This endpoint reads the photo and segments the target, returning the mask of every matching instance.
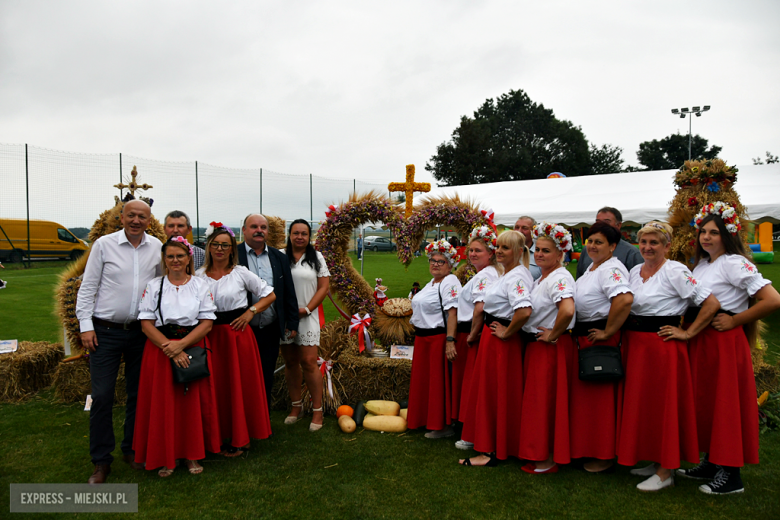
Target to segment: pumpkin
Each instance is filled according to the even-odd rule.
[[[345,415],[351,417],[349,418],[353,417],[354,412],[353,410],[350,406],[346,405],[341,405],[337,410],[337,418],[339,418]]]

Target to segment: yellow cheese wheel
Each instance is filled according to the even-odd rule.
[[[393,416],[379,415],[381,416],[370,417],[366,417],[363,422],[363,427],[369,430],[396,433],[406,432],[407,426],[406,420],[398,416]]]
[[[369,412],[375,415],[396,416],[400,413],[400,406],[396,401],[372,400],[365,403],[365,409]]]
[[[356,429],[356,424],[354,420],[350,417],[346,415],[344,415],[338,418],[338,424],[342,431],[346,433],[353,433]]]

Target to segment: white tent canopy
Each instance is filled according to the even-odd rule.
[[[529,215],[536,219],[573,226],[593,224],[598,209],[607,205],[621,210],[624,222],[643,224],[651,220],[665,220],[668,216],[668,208],[676,193],[673,180],[676,170],[663,170],[562,178],[517,181],[433,188],[430,196],[456,195],[478,202],[483,209],[492,209],[495,213],[495,222],[511,227],[520,216]],[[780,164],[739,166],[735,188],[752,221],[780,223]]]

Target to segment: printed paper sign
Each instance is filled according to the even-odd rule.
[[[412,360],[413,356],[414,346],[392,345],[390,352],[390,359],[405,359]]]
[[[0,354],[16,352],[18,349],[18,340],[14,339],[15,340],[0,340]]]

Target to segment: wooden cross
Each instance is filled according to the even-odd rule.
[[[405,218],[409,218],[413,211],[413,192],[428,192],[432,189],[430,183],[418,183],[414,182],[415,166],[412,164],[406,166],[406,182],[402,183],[398,182],[389,183],[388,188],[389,192],[405,192],[406,198]]]
[[[134,165],[132,170],[131,175],[132,180],[128,184],[120,183],[113,186],[121,190],[127,188],[130,193],[135,197],[134,193],[138,190],[147,190],[153,188],[153,186],[146,184],[139,184],[135,181],[138,174],[136,165]]]

